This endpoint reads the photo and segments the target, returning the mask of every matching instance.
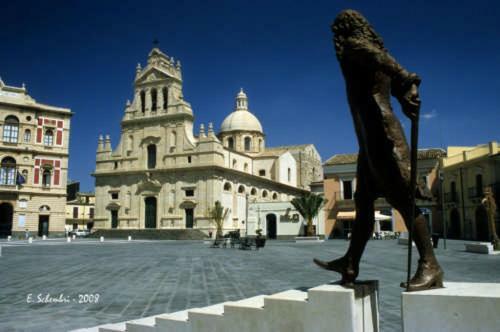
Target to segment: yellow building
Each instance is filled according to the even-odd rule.
[[[78,192],[75,199],[67,202],[66,205],[66,231],[70,231],[76,229],[92,229],[94,221],[95,205],[95,193],[88,193]]]
[[[458,238],[488,241],[491,235],[488,223],[487,213],[481,201],[485,187],[492,187],[498,207],[500,194],[500,148],[498,142],[494,141],[473,147],[448,147],[447,156],[441,160],[441,167],[443,175],[444,207],[444,220],[446,224],[447,236],[451,238]],[[496,221],[498,231],[499,215],[497,210]]]
[[[354,196],[356,189],[357,154],[336,154],[329,159],[323,164],[324,182],[324,194],[327,201],[325,208],[325,236],[330,238],[339,237],[346,237],[351,230],[352,224],[355,218],[355,209]],[[432,201],[417,200],[417,204],[427,219],[432,232],[441,232],[441,213],[438,208],[439,190],[438,171],[439,161],[441,157],[445,156],[445,151],[441,149],[420,149],[418,153],[418,184],[428,195],[433,197]],[[388,204],[384,198],[380,198],[375,201],[375,216],[376,224],[375,231],[407,232],[407,230],[400,214]]]
[[[65,108],[51,106],[39,103],[29,96],[25,87],[15,87],[7,85],[0,79],[0,228],[0,237],[12,236],[24,236],[24,232],[28,230],[32,236],[53,235],[63,235],[65,228],[65,214],[66,188],[71,111]]]

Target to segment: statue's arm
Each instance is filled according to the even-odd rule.
[[[386,51],[381,49],[372,43],[364,40],[357,39],[348,44],[346,48],[347,53],[351,59],[361,66],[367,66],[385,73],[392,78],[391,89],[391,94],[398,99],[402,106],[403,113],[411,119],[417,119],[420,106],[420,100],[418,94],[418,87],[421,81],[418,75],[414,73],[410,73],[406,70]]]

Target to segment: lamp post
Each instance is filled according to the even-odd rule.
[[[245,226],[245,237],[248,237],[248,211],[249,205],[248,203],[249,195],[248,192],[245,196],[246,200],[246,209]]]
[[[443,230],[443,244],[445,250],[446,248],[447,228],[447,226],[445,212],[444,192],[444,175],[440,169],[439,174],[440,185],[441,197],[441,208],[442,212]]]

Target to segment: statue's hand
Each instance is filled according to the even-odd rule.
[[[416,84],[412,84],[411,86],[401,99],[400,102],[402,106],[403,112],[412,120],[418,119],[421,102],[419,95],[418,88]]]

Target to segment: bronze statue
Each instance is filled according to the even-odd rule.
[[[494,250],[500,250],[500,241],[497,234],[495,222],[495,218],[497,207],[494,195],[491,187],[486,187],[484,191],[484,196],[481,202],[485,208],[487,212],[488,216],[488,220],[491,237],[491,243],[493,244]]]
[[[416,74],[407,72],[386,50],[380,37],[361,14],[353,10],[345,10],[338,15],[332,26],[336,54],[345,80],[348,100],[360,148],[357,163],[357,186],[355,195],[356,217],[353,223],[350,246],[344,257],[328,262],[314,260],[320,267],[340,273],[342,277],[341,284],[353,283],[358,276],[360,260],[367,242],[372,236],[374,225],[374,202],[377,197],[383,197],[402,214],[408,229],[412,211],[412,191],[417,189],[410,186],[410,151],[401,125],[393,112],[390,101],[391,94],[398,100],[405,115],[411,119],[417,119],[420,106],[418,91],[420,79]],[[403,282],[400,286],[412,291],[442,287],[443,273],[435,257],[426,221],[420,210],[416,208],[414,213],[416,217],[413,223],[413,235],[420,257],[418,268],[409,285]]]

